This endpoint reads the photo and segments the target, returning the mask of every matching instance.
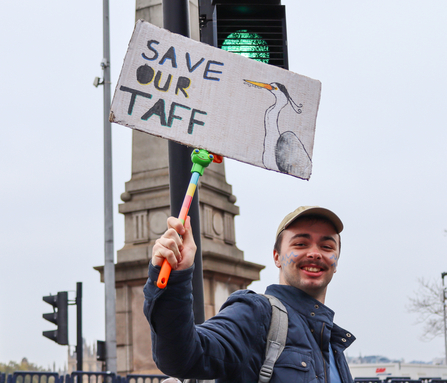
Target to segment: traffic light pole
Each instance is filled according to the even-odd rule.
[[[192,149],[177,143],[169,141],[168,145],[169,149],[169,168],[171,216],[178,216],[191,176],[191,155]],[[189,213],[193,230],[193,235],[197,246],[197,250],[195,260],[195,268],[193,277],[194,313],[196,324],[204,323],[205,317],[204,312],[203,279],[200,229],[199,210],[198,193],[196,193],[192,201]],[[163,27],[168,30],[186,37],[190,37],[188,0],[163,0]]]
[[[77,282],[76,296],[77,318],[77,343],[76,347],[77,363],[77,371],[83,371],[83,348],[82,325],[82,282]]]
[[[214,35],[213,18],[213,14],[215,6],[211,2],[210,0],[199,0],[199,12],[200,34],[200,41],[207,44],[212,46],[217,47],[217,43],[216,39]]]

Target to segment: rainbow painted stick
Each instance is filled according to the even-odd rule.
[[[192,201],[198,182],[200,176],[202,176],[205,168],[212,162],[216,162],[218,163],[222,162],[222,156],[214,155],[203,149],[194,149],[191,155],[191,159],[193,163],[191,171],[192,175],[190,181],[178,218],[184,226]],[[165,259],[162,265],[157,282],[157,286],[161,289],[165,289],[171,272],[171,267],[167,260]]]

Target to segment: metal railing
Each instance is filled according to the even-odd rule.
[[[129,374],[124,377],[111,372],[98,372],[76,371],[66,375],[60,375],[55,372],[21,371],[17,371],[11,374],[0,373],[0,383],[162,383],[163,380],[169,377],[165,375],[157,375]],[[442,379],[439,377],[427,377],[416,380],[405,377],[398,377],[388,376],[382,380],[380,377],[360,377],[354,379],[354,383],[447,383],[447,379]]]
[[[168,376],[164,375],[150,375],[132,374],[128,374],[126,378],[127,379],[127,383],[161,383],[163,380],[168,378]]]
[[[388,376],[382,379],[379,377],[360,377],[354,378],[354,383],[447,383],[447,379],[442,379],[438,377],[436,378],[426,378],[412,379],[408,377],[398,377]]]
[[[10,375],[9,375],[7,379],[7,383],[63,383],[63,377],[59,376],[59,374],[55,372],[49,372],[27,371],[17,371]]]
[[[66,379],[65,383],[121,383],[121,376],[115,374],[111,372],[95,372],[79,371],[75,371],[70,375],[66,375]]]
[[[60,375],[55,372],[25,371],[17,371],[12,374],[7,375],[4,373],[0,373],[0,383],[160,383],[169,376],[164,375],[155,375],[129,374],[124,377],[111,372],[98,372],[76,371],[66,375]]]

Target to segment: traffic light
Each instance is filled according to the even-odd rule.
[[[213,17],[214,33],[214,45],[222,49],[232,52],[269,64],[283,68],[288,70],[287,38],[286,27],[285,6],[280,5],[280,0],[243,0],[242,4],[232,0],[228,1],[224,0],[217,1],[213,1],[214,7]]]
[[[61,345],[68,345],[68,292],[58,292],[57,295],[44,296],[43,300],[53,306],[53,313],[47,313],[43,314],[43,318],[57,325],[57,329],[50,331],[44,331],[42,335],[52,340]]]
[[[103,341],[97,340],[97,356],[96,354],[97,361],[100,361],[105,362],[106,360],[106,346],[105,341]]]

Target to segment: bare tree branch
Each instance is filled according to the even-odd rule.
[[[406,309],[410,312],[420,314],[415,324],[424,324],[422,335],[422,339],[427,340],[431,340],[439,336],[443,336],[444,332],[443,309],[443,290],[441,282],[426,281],[422,278],[418,280],[419,288],[417,292],[415,292],[413,297],[409,297],[410,302]]]

